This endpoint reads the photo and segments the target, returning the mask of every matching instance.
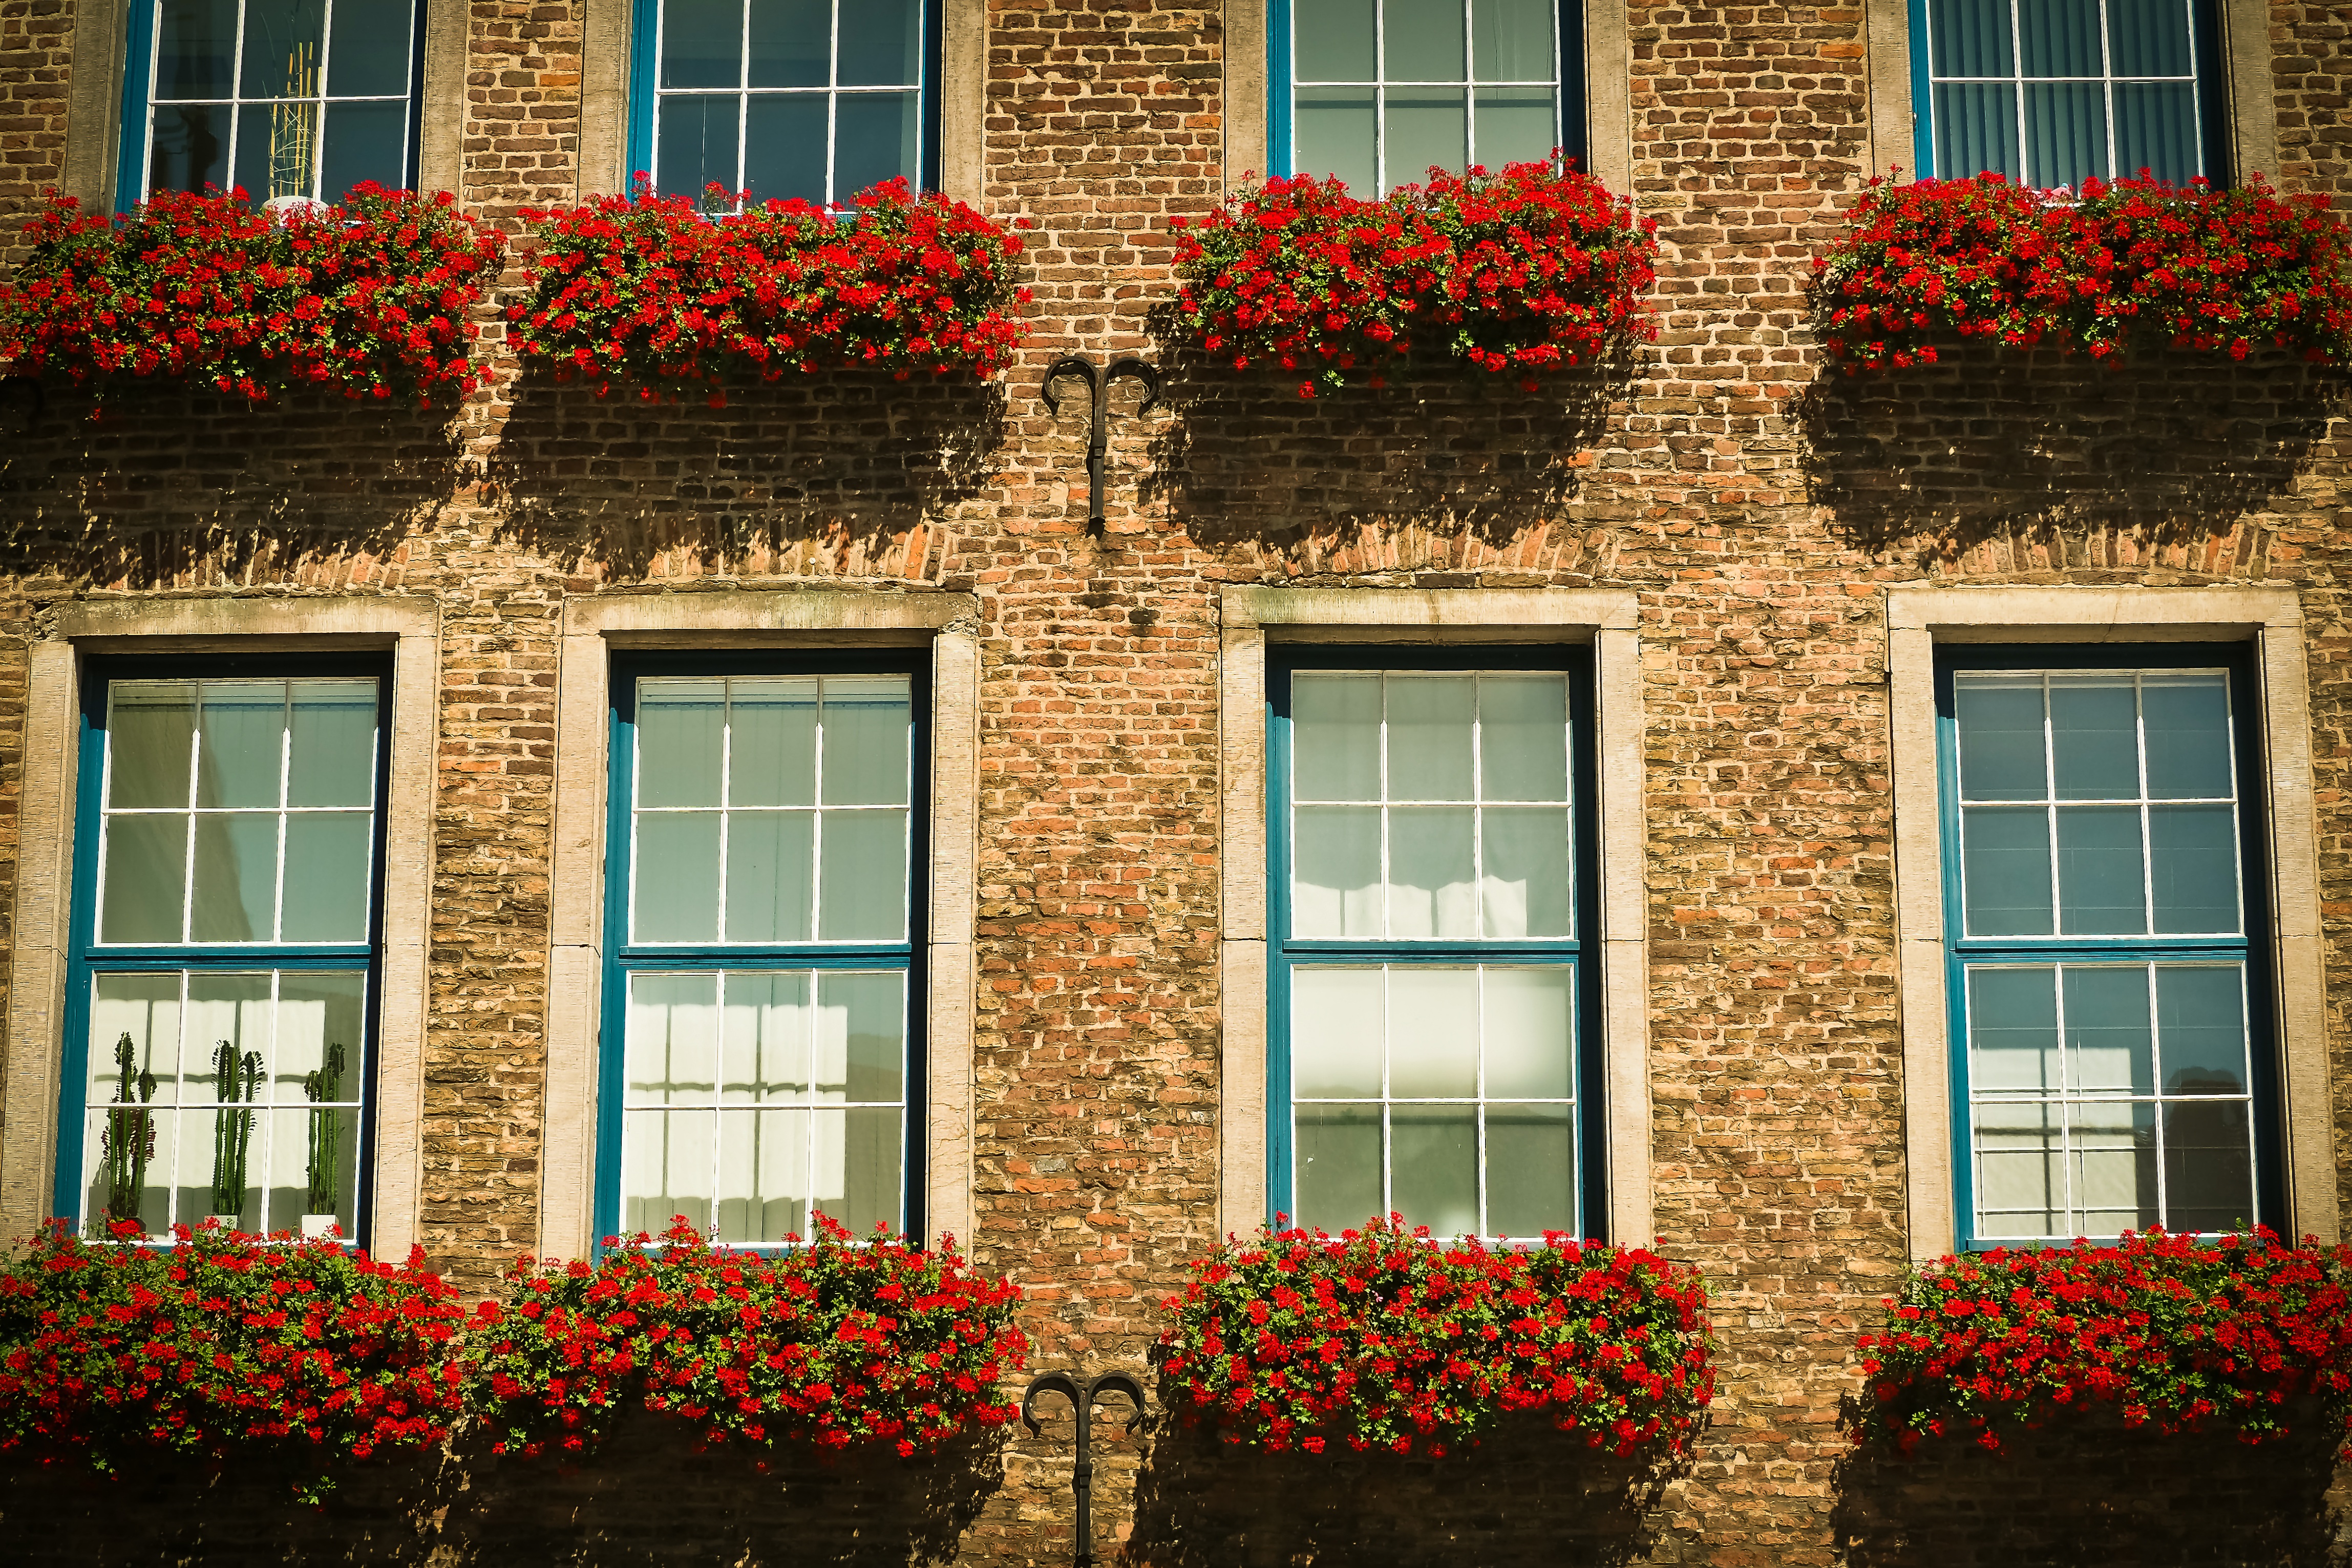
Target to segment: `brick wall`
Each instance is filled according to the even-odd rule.
[[[0,59],[7,63],[0,78],[0,265],[13,265],[21,255],[14,238],[26,214],[36,209],[42,192],[62,179],[74,0],[11,0],[0,7]]]

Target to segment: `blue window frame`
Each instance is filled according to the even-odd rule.
[[[2257,690],[2248,650],[2219,645],[2139,648],[2021,647],[1948,651],[1938,667],[1939,752],[1958,1228],[1962,1247],[2058,1241],[2153,1227],[2203,1233],[2283,1220],[2272,973],[2259,933],[2268,929]]]
[[[1920,174],[1963,178],[1993,170],[2020,184],[2044,188],[2077,188],[2085,179],[2131,177],[2143,168],[2176,184],[2201,176],[2219,184],[2229,176],[2220,21],[2215,0],[1910,0],[1916,166]]]
[[[928,667],[915,651],[867,650],[844,654],[647,654],[614,661],[597,1226],[600,1236],[660,1234],[677,1215],[730,1245],[776,1247],[810,1236],[816,1209],[863,1235],[879,1222],[912,1235],[920,1230],[924,908],[919,869],[927,864]]]
[[[152,191],[243,187],[256,204],[282,196],[337,201],[363,180],[398,190],[414,184],[418,138],[415,88],[422,75],[423,5],[416,0],[135,0],[128,19],[117,205],[126,211]]]
[[[1605,1209],[1597,957],[1591,652],[1562,646],[1449,650],[1325,647],[1269,653],[1270,981],[1269,1210],[1334,1232],[1390,1211],[1441,1234],[1534,1237],[1550,1229],[1597,1236]]]
[[[1498,170],[1507,163],[1542,160],[1558,149],[1572,160],[1583,157],[1583,39],[1580,0],[1269,0],[1269,174],[1339,175],[1357,195],[1378,195],[1399,184],[1423,182],[1431,165],[1459,171],[1474,163]]]
[[[82,682],[72,909],[56,1188],[58,1209],[86,1226],[137,1217],[152,1237],[220,1215],[245,1230],[321,1232],[331,1221],[344,1237],[365,1241],[382,894],[382,812],[391,672],[381,658],[91,658]]]
[[[902,175],[919,189],[938,186],[940,0],[637,0],[632,53],[630,168],[649,174],[657,191],[700,199],[710,184],[758,201],[779,198],[846,206],[856,193],[882,180]]]

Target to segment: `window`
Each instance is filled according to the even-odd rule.
[[[421,63],[420,7],[409,0],[142,0],[131,11],[119,190],[125,209],[151,191],[242,187],[256,204],[282,196],[337,200],[363,180],[396,189],[413,184],[417,126],[411,108]]]
[[[1951,1005],[1954,1014],[1962,1246],[2111,1236],[2154,1226],[2197,1233],[2282,1219],[2273,1176],[2269,968],[2248,933],[2265,928],[2262,815],[2249,659],[2229,649],[2081,655],[2056,650],[1948,655],[1938,676]]]
[[[1457,656],[1425,650],[1370,658],[1360,648],[1269,657],[1275,948],[1271,1066],[1272,1207],[1333,1232],[1391,1210],[1440,1234],[1536,1237],[1548,1230],[1588,1231],[1599,1215],[1601,1136],[1591,1095],[1597,996],[1587,963],[1594,879],[1586,800],[1591,796],[1590,657],[1576,649],[1485,649]]]
[[[2198,175],[2219,179],[2225,168],[2219,25],[2213,0],[1911,0],[1916,99],[1919,109],[1917,153],[1921,173],[1961,178],[1991,170],[2036,188],[2077,187],[2086,179],[2128,177],[2146,168],[2161,179],[2182,184]]]
[[[245,1230],[362,1230],[377,960],[385,670],[369,660],[93,660],[85,684],[66,1092],[58,1184],[85,1225],[136,1217],[152,1237],[216,1215]]]
[[[914,762],[927,756],[925,675],[921,662],[804,657],[725,660],[651,655],[617,663],[614,679],[605,1085],[598,1234],[660,1233],[679,1215],[717,1240],[773,1246],[810,1235],[816,1209],[864,1234],[877,1222],[911,1228],[921,1163],[908,1130],[920,1125],[917,964],[922,913],[912,893],[925,835]]]
[[[935,83],[939,43],[936,0],[640,0],[632,168],[649,172],[658,191],[700,198],[709,184],[758,199],[795,198],[825,205],[846,205],[858,191],[896,175],[918,185],[936,184]]]
[[[1582,116],[1580,71],[1562,65],[1580,58],[1580,14],[1556,0],[1274,0],[1271,36],[1275,158],[1295,174],[1339,175],[1356,195],[1368,196],[1423,179],[1432,165],[1453,170],[1547,158],[1556,147],[1576,156]]]

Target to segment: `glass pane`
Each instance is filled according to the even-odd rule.
[[[268,1099],[279,1104],[359,1103],[362,1098],[366,976],[362,972],[280,971]]]
[[[2141,700],[2146,737],[2147,788],[2150,798],[2229,798],[2233,795],[2227,680],[2221,675],[2149,676],[2143,678]]]
[[[2158,179],[2182,184],[2204,172],[2192,83],[2118,84],[2113,89],[2117,174],[2128,176],[2146,170]]]
[[[2159,965],[2156,967],[2157,1005],[2163,1091],[2171,1094],[2243,1094],[2249,1089],[2247,1033],[2242,997],[2242,969],[2236,965]]]
[[[719,976],[709,973],[639,973],[630,976],[625,1046],[625,1096],[628,1104],[708,1103],[716,1098],[719,1064]]]
[[[1479,1016],[1478,978],[1476,970],[1398,965],[1388,971],[1388,1093],[1392,1097],[1470,1097],[1475,1094]]]
[[[2005,76],[2012,73],[2011,16],[2009,0],[1932,0],[1929,14],[1934,73],[1939,77]]]
[[[321,170],[318,195],[330,202],[341,201],[359,184],[371,180],[391,190],[406,187],[404,153],[407,141],[407,104],[404,100],[371,102],[331,104],[326,107]]]
[[[813,1231],[807,1215],[806,1195],[809,1175],[809,1116],[806,1110],[766,1110],[721,1113],[721,1238],[753,1242],[779,1242],[805,1237]]]
[[[1969,968],[1966,976],[1970,1086],[1973,1094],[2059,1094],[2064,1087],[2058,1041],[2055,970],[2050,967],[2013,968]]]
[[[92,1005],[85,1103],[91,1105],[170,1103],[177,1098],[176,1067],[181,1027],[180,972],[158,973],[97,973],[92,976]]]
[[[1382,1045],[1385,1037],[1384,973],[1380,968],[1300,968],[1291,970],[1291,1093],[1305,1098],[1377,1098],[1381,1094]]]
[[[625,1233],[645,1232],[658,1237],[679,1216],[708,1235],[710,1230],[717,1110],[633,1110],[625,1112],[622,1186],[622,1230]]]
[[[1572,973],[1565,967],[1530,968],[1487,967],[1483,976],[1484,1094],[1491,1098],[1566,1099],[1572,1095]]]
[[[155,816],[112,816],[105,821],[100,941],[111,943],[177,942],[182,940],[188,822],[184,813]]]
[[[901,1215],[899,1144],[903,1112],[897,1109],[869,1109],[816,1110],[812,1122],[814,1143],[814,1205],[862,1237],[870,1234],[877,1223],[897,1226]]]
[[[1339,178],[1350,192],[1368,200],[1378,193],[1375,99],[1371,89],[1350,88],[1298,88],[1294,94],[1294,168],[1299,175]]]
[[[814,805],[816,742],[817,680],[811,677],[739,678],[730,682],[728,752],[728,801],[733,807]]]
[[[828,679],[824,685],[822,782],[824,802],[828,805],[904,805],[908,801],[909,690],[904,677],[870,679]]]
[[[238,0],[164,0],[158,9],[159,39],[153,96],[158,100],[228,98],[234,89],[235,52],[238,13]]]
[[[344,0],[332,10],[329,43],[328,91],[334,96],[406,96],[415,35],[412,5],[387,0]]]
[[[2147,966],[2126,967],[2069,965],[2062,971],[2069,1092],[2153,1094],[2155,1080]]]
[[[202,713],[198,752],[196,804],[201,807],[275,807],[280,805],[287,687],[283,681],[210,681],[201,686]]]
[[[2044,710],[2042,681],[2037,678],[2019,680],[1956,680],[1954,693],[1962,797],[1970,801],[2045,800],[2049,787],[2044,755]]]
[[[157,105],[153,114],[148,183],[150,191],[201,191],[210,187],[229,187],[228,158],[234,111],[226,105]]]
[[[1515,162],[1543,161],[1560,142],[1553,90],[1547,88],[1482,89],[1476,91],[1474,142],[1470,161],[1493,170]]]
[[[845,205],[854,195],[885,180],[901,176],[919,184],[920,163],[920,93],[909,92],[845,94],[836,100],[834,201]]]
[[[320,89],[326,0],[246,0],[243,68],[239,95],[244,100],[317,96]]]
[[[1474,811],[1468,807],[1393,808],[1390,814],[1390,876],[1387,936],[1398,940],[1474,940],[1479,917],[1473,874],[1472,838]]]
[[[801,942],[809,940],[814,896],[814,816],[812,812],[731,812],[728,823],[725,941],[732,942]]]
[[[367,941],[372,889],[370,858],[373,819],[367,813],[290,814],[286,820],[286,851],[282,914],[278,940],[286,942],[355,942]]]
[[[2116,76],[2186,76],[2193,71],[2187,5],[2181,0],[2108,0],[2108,45],[2111,68]]]
[[[903,809],[861,812],[825,812],[822,823],[818,933],[820,940],[901,940],[907,935],[907,814]]]
[[[635,813],[635,941],[660,942],[707,942],[716,940],[718,922],[719,814],[716,812],[672,813]]]
[[[1475,79],[1484,81],[1524,81],[1549,82],[1557,80],[1557,60],[1553,42],[1555,0],[1471,0],[1473,54]]]
[[[740,84],[745,20],[744,0],[666,0],[662,6],[661,86],[665,88],[730,88]]]
[[[2174,1103],[2164,1107],[2167,1226],[2177,1232],[2216,1232],[2245,1226],[2256,1221],[2252,1173],[2248,1109],[2243,1102]]]
[[[298,680],[291,683],[290,698],[288,804],[294,807],[372,805],[378,694],[373,680]]]
[[[1458,0],[1383,0],[1385,79],[1393,81],[1462,81],[1465,76],[1464,11]]]
[[[904,974],[895,972],[820,973],[816,1028],[820,1088],[854,1102],[896,1103],[904,1100],[906,1072],[906,1008]]]
[[[331,1217],[341,1239],[357,1237],[356,1195],[360,1117],[358,1109],[282,1108],[269,1113],[267,1206],[262,1228],[271,1231],[300,1231],[304,1215]]]
[[[1296,838],[1292,919],[1293,934],[1303,938],[1375,937],[1381,935],[1380,855],[1381,812],[1378,807],[1298,807],[1294,816]]]
[[[1937,173],[1947,177],[1967,178],[1983,171],[1998,172],[2015,181],[2021,174],[2018,150],[2017,89],[2006,83],[1937,85],[1931,89],[1935,121],[1934,150]]]
[[[189,940],[197,942],[267,942],[274,937],[280,817],[274,812],[197,816],[194,847],[194,883],[190,902]]]
[[[158,1119],[173,1123],[177,1158],[171,1181],[174,1221],[197,1226],[218,1215],[227,1229],[250,1228],[241,1211],[244,1194],[224,1162],[236,1159],[229,1151],[239,1146],[237,1121],[225,1121],[221,1110],[182,1110]],[[214,1185],[215,1175],[226,1177],[236,1190],[217,1193]],[[249,1154],[250,1137],[242,1143]],[[239,1119],[251,1113],[236,1112]]]
[[[751,97],[747,109],[744,186],[754,201],[797,200],[822,205],[827,201],[827,99],[816,93]]]
[[[1482,797],[1489,801],[1565,802],[1568,798],[1568,721],[1566,679],[1557,675],[1526,678],[1486,676],[1478,679],[1478,740]]]
[[[1391,676],[1386,682],[1388,798],[1391,800],[1468,801],[1473,798],[1473,722],[1476,709],[1476,681],[1471,677]]]
[[[839,45],[837,82],[843,86],[919,86],[922,37],[921,7],[918,0],[852,0],[841,6],[838,24]]]
[[[1392,1146],[1390,1175],[1392,1205],[1409,1225],[1425,1225],[1439,1237],[1479,1234],[1476,1112],[1473,1107],[1397,1105],[1391,1109]]]
[[[196,707],[195,686],[186,682],[123,682],[111,684],[109,704],[107,805],[111,808],[184,807],[190,803],[192,748]]]
[[[236,1057],[236,1075],[241,1083],[248,1055],[259,1056],[259,1071],[268,1073],[274,1022],[271,1003],[271,973],[268,972],[189,974],[180,1068],[183,1103],[218,1101],[227,1097],[219,1078],[224,1048]],[[240,1087],[236,1098],[246,1099]]]
[[[1565,1105],[1490,1104],[1486,1110],[1486,1176],[1487,1186],[1487,1235],[1534,1238],[1549,1230],[1576,1229],[1575,1175],[1575,1136],[1571,1108]]]
[[[1382,681],[1379,676],[1298,674],[1292,680],[1292,733],[1295,798],[1303,801],[1375,801],[1381,798],[1379,753]]]
[[[2159,932],[2237,932],[2241,922],[2234,808],[2227,805],[2173,805],[2149,807],[2150,882],[2154,903],[2154,930]]]
[[[738,127],[742,100],[735,95],[696,95],[666,96],[659,100],[656,185],[660,194],[684,196],[698,203],[706,199],[707,188],[714,184],[730,197],[739,189],[738,159]]]
[[[1384,176],[1388,188],[1423,182],[1432,167],[1456,172],[1466,166],[1466,105],[1463,91],[1424,88],[1391,89],[1386,92],[1382,151]]]
[[[1572,935],[1572,908],[1568,812],[1554,808],[1488,808],[1482,813],[1484,869],[1480,889],[1486,938],[1513,940]]]
[[[2047,813],[2041,809],[1969,807],[1961,814],[1966,928],[1969,935],[2042,934],[2053,931]]]
[[[730,1101],[803,1101],[807,1097],[811,1062],[809,990],[811,976],[803,973],[730,972],[724,976],[722,1017],[720,1099]]]
[[[1376,79],[1373,0],[1293,0],[1293,57],[1296,79],[1302,82],[1367,82]]]
[[[725,719],[726,682],[719,678],[639,681],[636,722],[636,805],[641,807],[715,806],[720,803],[720,776]]]
[[[2061,1236],[2069,1232],[2059,1108],[2053,1103],[1985,1104],[1974,1107],[1977,1229],[1980,1237],[1995,1238]]]
[[[791,88],[821,87],[828,85],[833,10],[831,0],[751,0],[749,21],[749,84],[754,88]],[[751,144],[756,151],[760,139],[754,135]]]
[[[2078,187],[2084,179],[2108,176],[2105,89],[2097,82],[2029,83],[2024,87],[2026,180],[2040,188]]]
[[[2061,677],[2053,677],[2050,686],[2050,721],[2055,794],[2060,799],[2138,799],[2140,792],[2136,693],[2132,681],[2103,678]]]
[[[1297,1222],[1303,1226],[1320,1227],[1334,1234],[1382,1214],[1381,1110],[1379,1107],[1302,1103],[1294,1110]]]
[[[2069,1135],[2074,1152],[2074,1230],[2083,1235],[2110,1237],[2127,1228],[2144,1228],[2159,1223],[2154,1104],[2079,1102],[2068,1106]]]
[[[241,135],[237,138],[232,161],[232,182],[245,192],[249,203],[257,203],[280,195],[311,195],[310,153],[315,151],[314,103],[246,106],[239,113]],[[282,148],[289,154],[280,177],[272,154]]]
[[[2076,806],[2057,812],[2057,858],[2062,932],[2071,935],[2132,933],[2147,931],[2139,810],[2130,806]]]
[[[2023,75],[2033,77],[2096,77],[2104,73],[2100,0],[2020,0],[2018,17]]]

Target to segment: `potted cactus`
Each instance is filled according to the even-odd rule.
[[[339,1191],[338,1150],[340,1140],[340,1119],[335,1110],[323,1107],[341,1099],[341,1086],[347,1060],[343,1045],[331,1042],[326,1046],[321,1067],[303,1077],[304,1093],[312,1105],[308,1119],[305,1211],[300,1228],[306,1240],[337,1234],[339,1226]]]
[[[226,1109],[255,1102],[263,1062],[257,1050],[240,1055],[226,1038],[216,1044],[214,1067],[224,1109],[216,1113],[210,1220],[223,1230],[237,1228],[247,1188],[247,1160],[255,1114],[249,1110]]]
[[[157,1082],[152,1070],[138,1067],[136,1048],[128,1031],[121,1035],[114,1055],[118,1067],[118,1086],[113,1106],[109,1109],[100,1152],[105,1168],[107,1216],[114,1221],[139,1220],[146,1169],[154,1151],[153,1112],[147,1108],[153,1097]]]

